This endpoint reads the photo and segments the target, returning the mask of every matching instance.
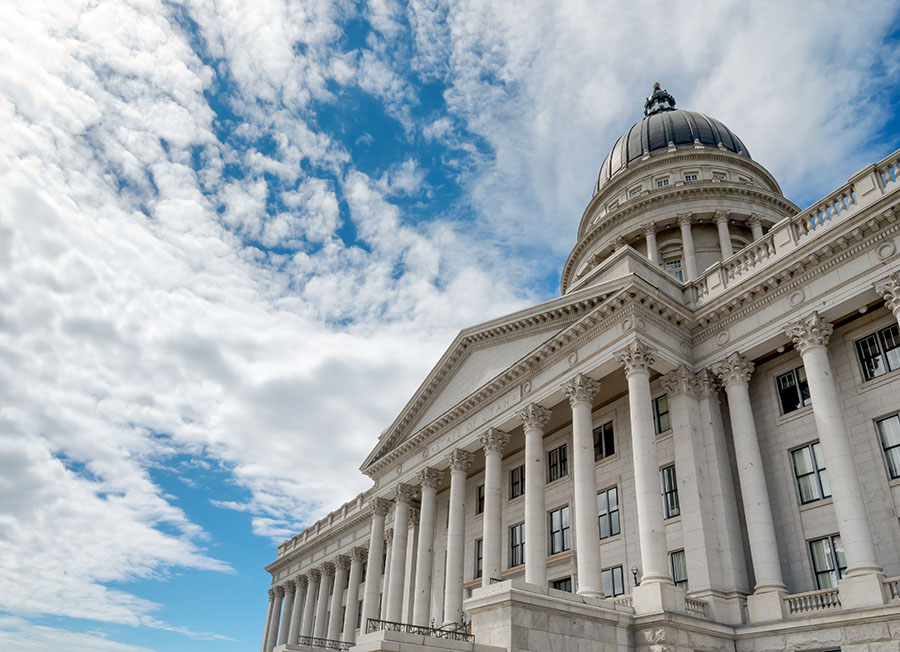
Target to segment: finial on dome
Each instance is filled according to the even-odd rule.
[[[661,87],[660,82],[655,82],[653,86],[653,93],[645,100],[644,111],[645,116],[649,116],[659,112],[675,110],[676,101],[674,97]]]
[[[660,90],[661,86],[659,82],[655,82],[653,88],[654,91],[656,91]]]

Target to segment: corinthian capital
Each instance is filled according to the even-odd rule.
[[[738,384],[747,385],[754,368],[754,364],[738,353],[734,352],[724,360],[714,365],[713,371],[719,378],[723,384],[727,387]]]
[[[270,600],[270,601],[274,599],[275,593],[275,592],[274,588],[270,588],[267,593]]]
[[[281,598],[283,598],[285,594],[285,587],[281,585],[276,585],[274,588],[275,593],[276,597]]]
[[[762,221],[759,215],[755,214],[748,215],[747,221],[747,225],[751,227],[751,228],[755,226],[760,227],[762,226]]]
[[[297,586],[293,579],[288,579],[284,584],[284,589],[287,594],[293,594],[296,592]]]
[[[615,358],[624,368],[627,376],[636,372],[649,372],[651,367],[655,361],[655,349],[651,348],[640,339],[635,339],[632,343],[615,354]]]
[[[321,579],[321,570],[314,568],[306,571],[306,573],[309,577],[309,581],[313,583],[318,583]]]
[[[693,214],[689,212],[683,213],[677,213],[677,221],[679,226],[690,226],[693,221]]]
[[[900,274],[891,274],[888,278],[878,282],[875,286],[876,293],[885,301],[886,305],[894,314],[900,318]]]
[[[302,591],[306,590],[308,583],[308,577],[304,574],[298,575],[295,579],[296,586],[298,591]]]
[[[438,469],[428,467],[421,470],[417,476],[418,479],[422,487],[427,487],[433,489],[437,489],[443,480],[444,472]]]
[[[374,515],[384,517],[389,513],[392,506],[391,501],[380,497],[376,497],[372,499],[372,507]]]
[[[334,565],[338,568],[345,570],[349,570],[351,563],[351,558],[346,555],[340,554],[335,557]]]
[[[323,577],[332,577],[335,573],[335,565],[331,562],[327,561],[322,563],[320,569]]]
[[[655,222],[649,222],[642,225],[642,230],[645,235],[652,235],[657,232],[657,228]]]
[[[815,310],[812,314],[787,327],[784,331],[793,342],[796,349],[802,354],[809,348],[815,346],[827,346],[833,331],[833,325],[821,318]]]
[[[600,384],[592,379],[581,373],[580,373],[562,387],[571,405],[581,402],[585,402],[590,403],[599,389]]]
[[[714,222],[717,224],[723,222],[727,224],[730,214],[728,211],[718,210],[714,214]]]
[[[480,436],[479,440],[485,452],[496,452],[501,453],[508,443],[510,437],[509,433],[500,430],[495,428],[490,428]]]
[[[531,403],[517,414],[525,427],[526,428],[543,430],[551,415],[550,411],[534,403]]]
[[[666,375],[662,379],[662,383],[670,399],[683,394],[696,398],[700,398],[700,383],[697,376],[684,365],[681,365],[675,370]]]
[[[471,465],[473,458],[472,454],[462,449],[456,449],[451,452],[448,458],[448,463],[451,471],[467,471]]]
[[[417,487],[401,483],[396,486],[394,491],[396,503],[402,503],[409,504],[415,499],[417,492]]]
[[[718,378],[710,369],[704,369],[696,374],[698,389],[698,398],[704,399],[707,398],[715,398],[719,390],[719,383]]]
[[[353,547],[350,554],[352,561],[362,563],[367,561],[368,550],[363,547]]]

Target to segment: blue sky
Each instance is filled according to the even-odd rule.
[[[801,208],[845,182],[852,173],[900,148],[900,7],[895,3],[658,3],[410,1],[335,2],[106,0],[102,2],[3,3],[0,15],[0,206],[0,649],[105,651],[255,650],[261,639],[269,579],[262,567],[274,557],[275,545],[369,486],[356,468],[459,329],[557,295],[559,274],[603,159],[616,138],[638,119],[653,82],[661,81],[682,107],[706,112],[729,125]]]

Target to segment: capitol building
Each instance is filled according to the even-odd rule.
[[[644,104],[644,116],[617,140],[603,163],[562,273],[560,297],[462,331],[360,465],[374,486],[282,544],[266,569],[272,578],[261,652],[330,649],[405,652],[637,652],[900,651],[900,151],[864,168],[820,201],[802,209],[784,197],[778,183],[730,128],[703,113],[679,109],[672,95],[657,85]]]

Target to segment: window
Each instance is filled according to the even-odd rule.
[[[513,499],[523,494],[525,489],[525,469],[524,464],[510,471],[510,481],[509,498]]]
[[[669,465],[660,470],[664,515],[666,519],[681,515],[678,497],[677,482],[676,474],[674,465]]]
[[[679,281],[683,282],[684,278],[683,279],[682,259],[676,259],[665,262],[665,269],[667,273]]]
[[[571,593],[573,589],[571,576],[551,581],[551,588],[562,591],[570,592]]]
[[[723,172],[713,172],[711,177],[715,180],[725,180],[727,175]]]
[[[474,546],[474,578],[477,579],[482,577],[483,571],[483,538],[475,539]]]
[[[359,600],[358,603],[357,617],[356,624],[356,628],[359,629],[361,625],[363,606],[363,600]]]
[[[567,475],[567,450],[566,443],[548,452],[548,482],[552,482]]]
[[[831,493],[820,444],[816,442],[791,451],[791,456],[799,497],[801,504],[806,504],[832,495]]]
[[[624,594],[623,567],[621,565],[601,570],[601,583],[604,596],[609,597],[619,596]]]
[[[619,509],[617,495],[617,487],[612,487],[604,491],[599,492],[597,496],[600,539],[603,539],[620,534],[620,530]]]
[[[810,404],[811,400],[805,370],[802,366],[791,371],[776,377],[776,382],[782,414],[787,414]]]
[[[381,570],[381,574],[384,575],[386,571],[386,563],[388,546],[386,545],[385,544],[382,557]]]
[[[477,485],[476,491],[475,510],[475,514],[480,514],[484,512],[485,492],[485,484]],[[448,514],[449,516],[449,509]]]
[[[900,328],[896,323],[868,336],[856,341],[856,349],[864,380],[869,380],[900,368]]]
[[[661,188],[669,185],[669,181],[668,178],[664,178],[666,179],[658,179],[656,182],[656,186],[657,188]]]
[[[509,557],[509,567],[512,568],[524,564],[524,523],[520,523],[509,528],[509,534],[510,550]]]
[[[346,615],[346,606],[342,606],[340,625],[340,630],[343,632]]]
[[[671,429],[670,417],[667,394],[663,395],[653,400],[653,410],[656,433],[660,434]]]
[[[669,553],[670,571],[675,585],[681,588],[686,592],[688,591],[688,582],[686,564],[685,554],[684,550],[674,551]]]
[[[844,577],[846,566],[840,535],[836,534],[818,539],[809,542],[810,552],[818,589],[834,588],[838,586],[838,580]]]
[[[639,186],[630,191],[629,196],[633,198],[634,197],[638,196],[642,192],[642,188],[643,187]]]
[[[595,460],[602,459],[614,455],[615,451],[613,425],[612,420],[595,429],[593,433],[594,443]]]
[[[900,415],[893,415],[893,416],[877,421],[876,425],[884,454],[890,478],[893,479],[900,478]]]
[[[549,554],[552,555],[566,551],[570,549],[569,506],[564,506],[549,512]]]
[[[697,181],[698,177],[697,173],[687,173],[684,178],[686,182],[692,182]]]
[[[361,584],[365,583],[366,579],[367,563],[367,561],[364,561],[362,565],[360,582]]]

